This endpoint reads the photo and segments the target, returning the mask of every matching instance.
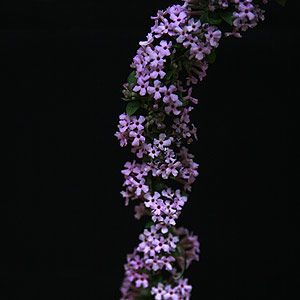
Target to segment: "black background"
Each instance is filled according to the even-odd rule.
[[[133,218],[133,206],[126,207],[119,193],[123,180],[120,171],[126,161],[134,158],[128,149],[120,148],[114,134],[118,121],[118,115],[124,111],[125,103],[120,99],[122,87],[130,71],[129,65],[138,47],[138,41],[143,40],[154,22],[149,18],[159,9],[164,9],[175,1],[91,1],[50,1],[17,2],[12,0],[1,4],[1,70],[5,75],[5,85],[10,91],[10,102],[14,107],[17,125],[15,159],[16,165],[16,199],[10,202],[7,212],[12,239],[10,253],[14,258],[9,261],[5,281],[11,284],[9,296],[2,295],[2,299],[119,299],[125,259],[137,244],[144,223]],[[297,161],[299,133],[297,103],[299,99],[297,93],[298,81],[293,73],[299,69],[299,60],[295,45],[297,38],[297,20],[296,1],[289,1],[284,9],[273,3],[267,6],[266,20],[244,34],[244,39],[224,38],[217,51],[217,61],[210,68],[204,81],[194,91],[200,102],[192,114],[193,121],[198,128],[199,141],[191,145],[200,174],[179,222],[199,236],[201,247],[200,261],[192,265],[186,274],[194,288],[192,299],[288,299],[298,299],[299,294],[291,295],[291,290],[299,284],[299,269],[293,274],[299,238],[298,223]]]

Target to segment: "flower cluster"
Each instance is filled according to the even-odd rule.
[[[155,296],[155,300],[169,299],[176,300],[190,299],[191,294],[192,286],[187,284],[187,279],[180,278],[176,286],[166,285],[166,286],[161,283],[160,283],[156,286],[152,287],[151,292],[151,294]]]
[[[141,145],[139,144],[145,142],[145,138],[143,135],[144,128],[143,124],[145,120],[145,116],[141,116],[138,118],[135,116],[131,116],[131,117],[124,113],[119,116],[119,123],[118,127],[119,131],[115,133],[115,135],[120,141],[120,146],[124,147],[125,146],[127,145],[128,141],[131,141],[131,145],[135,147]]]
[[[225,32],[225,36],[233,35],[236,37],[241,37],[241,32],[245,32],[247,30],[256,26],[260,20],[264,20],[264,10],[260,8],[256,1],[252,0],[209,0],[209,8],[210,12],[221,11],[221,16],[223,10],[223,16],[227,16],[226,15],[227,11],[229,13],[227,17],[231,19],[229,23],[233,26],[233,30],[230,32]],[[269,0],[263,0],[262,3],[267,4]]]
[[[235,3],[237,7],[237,11],[234,11],[233,14],[234,21],[233,22],[234,27],[233,34],[238,37],[241,37],[240,31],[245,31],[256,26],[258,24],[259,20],[264,20],[264,12],[266,12],[259,7],[259,6],[252,3],[252,0],[240,1],[242,0],[234,0],[234,4]]]
[[[123,295],[123,299],[130,299],[138,294],[139,288],[146,289],[150,287],[151,294],[155,296],[155,299],[189,299],[192,287],[187,284],[187,279],[180,278],[175,284],[168,284],[165,287],[161,281],[157,286],[151,284],[149,280],[151,272],[155,272],[161,276],[161,270],[169,271],[174,276],[178,276],[177,267],[183,268],[184,262],[188,267],[192,261],[199,259],[198,253],[200,252],[197,237],[190,233],[185,229],[181,227],[175,230],[175,234],[169,233],[163,237],[153,224],[149,229],[145,229],[143,233],[139,235],[140,242],[138,246],[132,254],[127,255],[127,262],[125,265],[125,276],[121,290]],[[185,258],[182,253],[177,253],[178,245],[183,249]]]
[[[254,27],[263,17],[263,11],[256,0],[182,0],[184,5],[174,5],[163,11],[159,10],[156,16],[151,17],[154,23],[145,41],[139,42],[139,47],[130,66],[133,70],[124,86],[122,99],[127,102],[126,111],[119,116],[118,130],[115,134],[122,147],[129,146],[136,159],[126,162],[121,172],[124,176],[122,195],[125,199],[125,206],[132,202],[137,202],[134,209],[136,219],[149,218],[143,233],[139,237],[140,243],[128,257],[125,266],[125,275],[121,289],[122,295],[121,300],[147,299],[168,300],[177,300],[190,299],[192,288],[183,277],[184,272],[194,260],[199,261],[200,244],[197,236],[182,227],[176,228],[177,221],[187,200],[192,185],[198,175],[199,164],[194,161],[194,156],[188,150],[187,146],[197,139],[197,128],[191,121],[191,113],[199,100],[192,96],[193,89],[191,85],[196,84],[206,76],[209,65],[214,62],[221,37],[233,35],[240,38],[242,32]],[[266,4],[266,0],[261,1]]]

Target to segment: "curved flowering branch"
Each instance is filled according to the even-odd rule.
[[[123,99],[127,102],[126,111],[119,116],[118,131],[114,134],[119,140],[122,147],[129,145],[135,157],[133,161],[125,163],[122,173],[125,179],[121,193],[125,200],[125,205],[135,201],[135,218],[139,219],[143,216],[149,219],[139,237],[140,242],[131,255],[127,255],[127,262],[125,266],[125,277],[121,288],[122,300],[155,299],[168,299],[177,300],[190,299],[192,287],[184,277],[184,272],[194,260],[199,260],[199,246],[198,237],[183,227],[176,228],[176,223],[188,198],[193,183],[198,175],[198,164],[193,160],[195,156],[188,152],[187,146],[197,139],[197,129],[188,116],[198,102],[192,95],[192,85],[202,81],[210,64],[214,62],[216,57],[216,49],[222,36],[230,36],[241,37],[243,32],[256,26],[259,21],[264,19],[264,10],[260,9],[260,4],[266,4],[268,0],[182,0],[184,5],[174,5],[163,11],[159,10],[153,18],[154,22],[146,41],[139,42],[139,47],[131,65],[133,71],[128,78],[128,82],[124,84]],[[284,4],[286,0],[277,0],[280,4]]]

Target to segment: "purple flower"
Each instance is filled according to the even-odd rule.
[[[130,130],[134,130],[136,129],[140,132],[142,132],[144,128],[144,126],[142,125],[145,120],[145,117],[143,116],[139,116],[138,120],[135,116],[133,116],[130,123],[129,128]]]
[[[149,194],[151,193],[146,193],[144,196],[145,199],[149,201],[145,201],[144,203],[146,207],[149,207],[153,209],[155,204],[158,200],[160,196],[160,194],[159,193],[155,191],[154,194],[154,195]]]
[[[190,87],[188,91],[188,94],[184,97],[183,98],[184,100],[189,101],[190,101],[195,104],[198,104],[198,99],[191,97],[192,89],[192,87]]]
[[[159,156],[160,155],[160,151],[157,146],[150,144],[148,144],[147,147],[147,151],[149,156],[154,159],[154,158]]]
[[[159,136],[159,139],[154,139],[154,145],[158,145],[156,146],[161,150],[165,150],[165,146],[166,147],[170,146],[173,140],[173,137],[169,137],[167,140],[166,136],[167,137],[165,133],[161,133]]]
[[[194,19],[195,18],[190,18],[188,21],[188,25],[186,27],[189,33],[190,32],[198,33],[201,25],[201,23],[199,19],[196,23]]]
[[[165,96],[163,98],[163,102],[166,103],[176,102],[178,99],[178,95],[173,93],[176,91],[177,91],[177,89],[175,85],[170,85],[168,89],[167,87],[165,91]]]
[[[161,261],[158,256],[155,255],[153,258],[150,258],[146,259],[145,263],[150,266],[151,269],[152,267],[152,270],[156,271],[162,268],[162,264]]]
[[[186,26],[185,26],[182,28],[178,26],[173,30],[175,30],[178,36],[176,40],[178,44],[179,43],[182,43],[187,39],[188,33],[187,34],[188,31]]]
[[[146,151],[146,146],[148,146],[144,143],[140,146],[136,147],[132,147],[131,152],[137,154],[135,155],[139,158],[143,158],[144,154],[148,153]]]
[[[119,122],[119,127],[118,125],[120,132],[125,132],[128,128],[131,121],[131,118],[126,114],[124,113],[119,116],[120,121]]]
[[[133,169],[136,165],[136,161],[133,161],[132,163],[128,161],[127,161],[124,166],[127,169],[121,170],[121,173],[127,176],[128,176],[132,173]]]
[[[160,223],[156,224],[156,229],[158,230],[162,230],[160,231],[164,234],[168,232],[168,228],[166,224],[162,222],[163,223]]]
[[[150,86],[148,86],[147,91],[150,95],[154,94],[154,99],[158,100],[159,99],[162,97],[161,93],[165,93],[166,89],[166,86],[162,86],[161,88],[161,82],[159,80],[155,80],[154,83],[154,87]]]
[[[169,163],[167,166],[166,170],[166,174],[168,175],[172,174],[175,178],[178,174],[178,172],[177,167],[178,169],[181,165],[182,164],[178,161],[177,161],[173,163]]]
[[[140,41],[139,44],[141,46],[146,46],[152,43],[154,39],[153,38],[152,34],[150,33],[148,33],[147,36],[147,40],[145,41]]]
[[[189,112],[191,112],[193,109],[193,107],[187,107],[189,108],[184,108],[182,113],[181,115],[180,122],[190,123]]]
[[[172,126],[173,130],[174,128],[176,133],[180,133],[181,131],[181,123],[179,118],[176,118],[172,121],[174,122]]]
[[[147,241],[150,242],[154,241],[153,240],[158,238],[157,230],[156,230],[154,226],[151,226],[150,229],[150,231],[146,229],[144,231],[144,236],[145,236]]]
[[[178,286],[177,288],[183,296],[184,295],[189,294],[191,292],[192,288],[192,286],[187,284],[187,279],[180,278],[178,282]]]
[[[163,266],[164,266],[166,270],[171,271],[173,268],[171,264],[171,262],[174,262],[175,260],[176,259],[172,256],[162,256],[161,259],[160,259],[163,264]]]
[[[143,251],[144,253],[149,255],[150,257],[154,257],[156,255],[155,246],[156,245],[151,244],[147,244],[144,249]]]
[[[210,54],[211,50],[211,47],[210,47],[206,44],[202,42],[201,42],[197,44],[192,44],[190,52],[191,54],[190,58],[196,57],[195,58],[200,61],[203,60],[204,56]]]
[[[218,47],[220,38],[221,38],[222,34],[220,30],[215,30],[215,27],[213,26],[210,27],[209,26],[206,35],[205,33],[206,41],[207,43],[211,45],[209,46],[216,47],[214,48]]]
[[[182,43],[185,48],[187,48],[193,44],[195,44],[199,43],[199,39],[198,37],[191,34],[187,34],[186,39],[183,43]]]
[[[170,102],[167,106],[166,105],[164,109],[167,114],[170,114],[171,112],[175,115],[179,115],[181,112],[182,111],[177,108],[182,106],[182,102],[179,100],[175,100],[177,101]]]
[[[133,170],[132,170],[135,175],[135,176],[137,179],[141,180],[148,175],[148,172],[146,168],[145,169],[145,164],[141,164],[143,165],[139,165],[133,168]]]
[[[160,46],[157,46],[158,49],[162,56],[167,56],[171,55],[170,49],[172,45],[172,43],[170,40],[169,43],[165,40],[161,40],[163,41],[160,41]]]
[[[135,283],[136,285],[136,287],[140,287],[143,286],[143,288],[147,288],[149,285],[147,278],[148,278],[148,275],[143,273],[144,274],[139,275],[141,274],[138,274],[138,278]]]
[[[121,194],[124,199],[125,197],[125,206],[128,206],[129,205],[129,201],[131,197],[131,193],[130,195],[127,191],[121,191],[120,194]]]
[[[161,67],[157,66],[157,67],[151,69],[150,73],[150,77],[153,79],[156,79],[159,75],[161,79],[164,78],[164,77],[166,74]]]
[[[146,185],[145,184],[145,179],[141,179],[139,182],[135,180],[132,178],[131,177],[130,181],[133,186],[134,187],[136,188],[135,193],[138,196],[140,196],[142,192],[147,193],[149,189],[150,188]]]
[[[219,0],[218,3],[220,7],[224,9],[228,7],[228,0]]]
[[[156,38],[160,38],[163,34],[169,34],[169,31],[173,29],[171,28],[174,26],[171,26],[168,20],[164,18],[163,20],[157,27],[153,28],[153,32],[157,35],[155,35]]]
[[[142,259],[141,259],[139,255],[135,255],[129,262],[129,265],[133,267],[133,269],[135,269],[136,270],[144,267],[144,263]]]
[[[248,17],[248,18],[250,21],[254,19],[255,18],[255,14],[252,12],[254,7],[251,3],[246,3],[246,6],[244,3],[240,3],[238,7],[240,12],[239,17],[242,18]]]
[[[159,66],[160,67],[162,67],[166,61],[163,57],[164,57],[157,49],[156,47],[155,50],[153,50],[149,47],[147,47],[147,53],[149,54],[150,60],[150,66],[155,68]]]
[[[180,15],[173,13],[170,14],[170,18],[173,22],[175,27],[176,26],[180,26],[178,25],[185,23],[187,16],[188,15],[184,12],[182,11],[178,14]]]
[[[145,207],[143,203],[139,203],[141,204],[137,205],[134,207],[135,213],[134,217],[139,220],[141,217],[147,214],[147,209],[146,211]]]
[[[171,248],[171,249],[175,250],[177,246],[176,247],[176,243],[179,241],[179,237],[177,236],[173,236],[170,232],[168,235],[167,241],[169,245]]]
[[[169,226],[171,225],[173,226],[177,225],[176,224],[175,220],[179,217],[175,214],[169,214],[165,217],[164,222],[165,224]]]
[[[162,195],[167,198],[172,199],[173,199],[174,195],[174,193],[173,193],[171,188],[167,188],[167,190],[162,190]]]
[[[119,132],[117,132],[114,134],[118,139],[119,141],[120,139],[120,145],[121,147],[125,147],[127,144],[127,139],[126,135],[123,134]]]
[[[166,172],[166,164],[161,164],[159,167],[159,168],[156,173],[156,176],[160,176],[159,175],[164,179],[168,179],[168,176]]]
[[[144,82],[144,81],[140,76],[137,81],[138,85],[136,85],[133,89],[134,92],[139,92],[140,95],[143,96],[146,94],[147,88],[149,84],[149,82],[148,81]]]
[[[132,142],[132,146],[139,146],[141,141],[141,143],[144,143],[145,141],[145,137],[139,132],[131,131],[129,134],[130,137],[134,138]]]
[[[152,208],[152,210],[153,214],[159,216],[161,215],[163,210],[164,210],[164,203],[161,199],[157,199],[151,208]]]
[[[158,283],[157,287],[152,287],[151,292],[152,295],[155,295],[155,300],[160,300],[164,299],[164,294],[165,296],[166,292],[164,289],[164,285],[162,283]]]
[[[171,214],[177,213],[176,212],[176,211],[172,206],[172,204],[170,200],[166,200],[165,203],[164,208],[164,212],[166,215]]]
[[[176,289],[172,289],[170,285],[168,285],[165,290],[166,290],[166,294],[163,296],[167,299],[174,300],[179,300],[179,297],[176,291]]]
[[[165,240],[163,236],[162,235],[159,239],[155,239],[153,242],[153,245],[155,245],[155,251],[159,253],[160,253],[161,249],[162,250],[166,252],[169,252],[170,248],[168,244],[165,243]]]

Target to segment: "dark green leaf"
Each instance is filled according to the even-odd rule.
[[[155,224],[154,223],[153,221],[148,221],[150,222],[146,223],[145,227],[146,229],[150,229],[151,226]]]
[[[186,254],[185,250],[181,244],[178,244],[178,250],[179,248],[182,253],[183,253],[184,259],[184,265],[182,270],[180,274],[179,275],[174,277],[175,281],[176,280],[180,279],[183,275],[186,269]]]
[[[166,75],[164,79],[169,80],[170,80],[174,73],[174,70],[170,70],[172,71],[168,71],[166,74]]]
[[[179,99],[182,103],[182,107],[183,107],[187,106],[190,102],[186,100],[185,101],[182,97],[181,99]]]
[[[183,191],[181,192],[182,196],[184,196],[188,197],[189,195],[187,192]]]
[[[156,191],[160,192],[167,187],[166,186],[166,185],[159,181],[160,180],[155,180],[153,183],[153,189]]]
[[[276,2],[282,6],[286,6],[285,5],[287,1],[288,0],[276,0]]]
[[[223,10],[225,11],[221,11],[220,16],[221,14],[222,19],[228,23],[229,25],[233,25],[233,12],[228,10]]]
[[[178,249],[177,247],[173,254],[176,258],[177,257],[181,254],[180,253]]]
[[[212,12],[208,14],[208,23],[213,24],[214,24],[218,25],[222,23],[222,19],[219,14],[215,12]]]
[[[121,97],[122,100],[126,101],[130,101],[132,99],[128,98]]]
[[[209,63],[211,64],[215,62],[216,58],[216,56],[215,49],[213,49],[210,54],[205,56],[205,60]]]
[[[132,101],[128,103],[126,107],[126,112],[128,116],[131,116],[132,115],[140,108],[141,104],[139,101]]]
[[[133,71],[133,73],[132,71],[128,77],[128,80],[129,86],[132,82],[135,86],[137,83],[137,78],[135,77],[136,73],[136,71]]]
[[[208,13],[207,12],[204,12],[202,15],[201,13],[200,20],[202,24],[204,23],[207,23],[208,21]]]

